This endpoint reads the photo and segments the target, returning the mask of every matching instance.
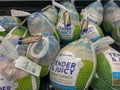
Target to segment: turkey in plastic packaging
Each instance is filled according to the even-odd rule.
[[[96,55],[94,51],[94,49],[91,44],[90,39],[89,41],[86,37],[85,39],[80,39],[75,41],[71,43],[70,43],[61,49],[61,50],[57,56],[55,60],[51,65],[50,72],[50,81],[53,86],[58,89],[63,90],[84,90],[88,89],[93,79],[96,68]]]
[[[54,36],[55,36],[58,41],[59,41],[59,37],[57,32],[56,29],[55,25],[52,23],[57,21],[53,20],[57,18],[56,14],[57,14],[56,10],[54,6],[51,6],[51,8],[48,7],[41,10],[41,12],[35,12],[30,15],[27,21],[28,25],[28,28],[31,35],[36,35],[37,33],[48,32],[52,34]],[[54,11],[54,15],[53,13]]]
[[[34,62],[38,64],[42,67],[41,76],[42,77],[48,74],[49,70],[49,68],[52,62],[53,62],[57,55],[60,49],[60,47],[59,43],[52,34],[48,33],[49,32],[45,32],[40,34],[41,35],[41,39],[39,41],[31,43],[30,44],[27,50],[27,57],[33,61]],[[36,35],[35,37],[37,37]]]
[[[105,4],[104,9],[105,10],[104,19],[103,26],[106,32],[111,34],[111,35],[118,45],[120,46],[120,9],[118,5],[113,1],[115,0],[111,0]]]
[[[116,50],[110,46],[108,45],[111,44],[115,41],[111,38],[112,39],[108,38],[108,40],[106,37],[106,40],[102,38],[102,40],[101,38],[99,42],[99,40],[95,42],[97,46],[96,49],[97,59],[97,63],[96,74],[91,85],[94,90],[119,90],[120,88],[120,60],[119,62],[120,58],[120,53]]]
[[[79,19],[79,15],[75,7],[74,2],[71,2],[67,1],[62,4],[62,5],[56,2],[52,3],[57,7],[60,8],[58,16],[58,20],[57,27],[61,42],[64,43],[68,43],[70,42],[78,39],[80,34],[80,26]]]

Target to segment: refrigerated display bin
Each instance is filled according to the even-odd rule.
[[[33,12],[38,11],[48,5],[52,4],[50,0],[0,0],[0,16],[9,15],[11,15],[10,10],[13,9],[25,11],[32,13]],[[40,89],[38,90],[55,90],[51,84],[50,83],[49,78],[49,74],[47,75],[46,76],[41,78],[41,82]],[[97,0],[76,0],[75,3],[76,8],[79,14],[81,10],[81,9],[85,8],[87,5]],[[115,0],[115,2],[116,2],[119,7],[120,5],[120,0]],[[114,44],[111,46],[118,49],[116,50],[120,50],[120,48],[119,48]],[[101,0],[103,4],[103,5],[108,1],[110,0]],[[63,0],[56,0],[54,1],[61,2],[65,0]],[[23,20],[25,17],[20,18]],[[88,90],[92,90],[91,88]],[[26,22],[25,25],[27,25]],[[61,46],[63,46],[62,44]],[[102,29],[102,26],[101,27]]]

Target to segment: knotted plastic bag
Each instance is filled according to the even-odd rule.
[[[47,73],[48,75],[50,65],[54,60],[58,53],[60,49],[60,47],[59,43],[52,34],[48,33],[49,32],[45,32],[41,34],[42,36],[42,40],[32,43],[31,42],[27,50],[27,55],[30,59],[38,64],[42,67],[41,76],[42,77],[46,75]]]
[[[58,20],[57,27],[61,42],[64,43],[68,43],[70,42],[78,39],[80,34],[80,30],[79,17],[77,10],[76,11],[75,6],[73,3],[66,1],[68,2],[64,2],[63,5],[60,4],[56,2],[53,3],[55,6],[60,8],[59,14],[58,16]]]
[[[83,8],[80,14],[80,20],[82,20],[82,18],[87,17],[87,19],[91,24],[95,24],[100,25],[102,23],[103,19],[103,6],[101,2],[101,0],[96,0],[96,1],[87,6],[84,10]]]
[[[90,41],[86,38],[87,39],[80,39],[75,41],[71,43],[70,43],[63,48],[61,50],[55,59],[55,61],[51,64],[50,73],[50,81],[53,86],[58,89],[63,90],[87,90],[91,83],[96,69],[96,62],[94,48],[92,46]]]
[[[21,21],[19,18],[11,16],[0,16],[0,26],[1,26],[8,32],[14,27],[18,25],[19,25],[19,24]]]

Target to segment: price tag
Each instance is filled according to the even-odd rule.
[[[27,58],[23,56],[19,56],[19,58],[15,60],[15,67],[16,67],[25,71],[29,73],[38,77],[39,77],[41,70],[42,67],[35,63],[31,61]]]

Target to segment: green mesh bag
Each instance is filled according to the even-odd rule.
[[[109,46],[106,46],[106,47],[99,49],[97,55],[97,63],[96,74],[94,79],[91,85],[94,90],[120,90],[120,69],[119,64],[120,64],[119,60],[120,60],[119,58],[120,54],[119,52]]]

